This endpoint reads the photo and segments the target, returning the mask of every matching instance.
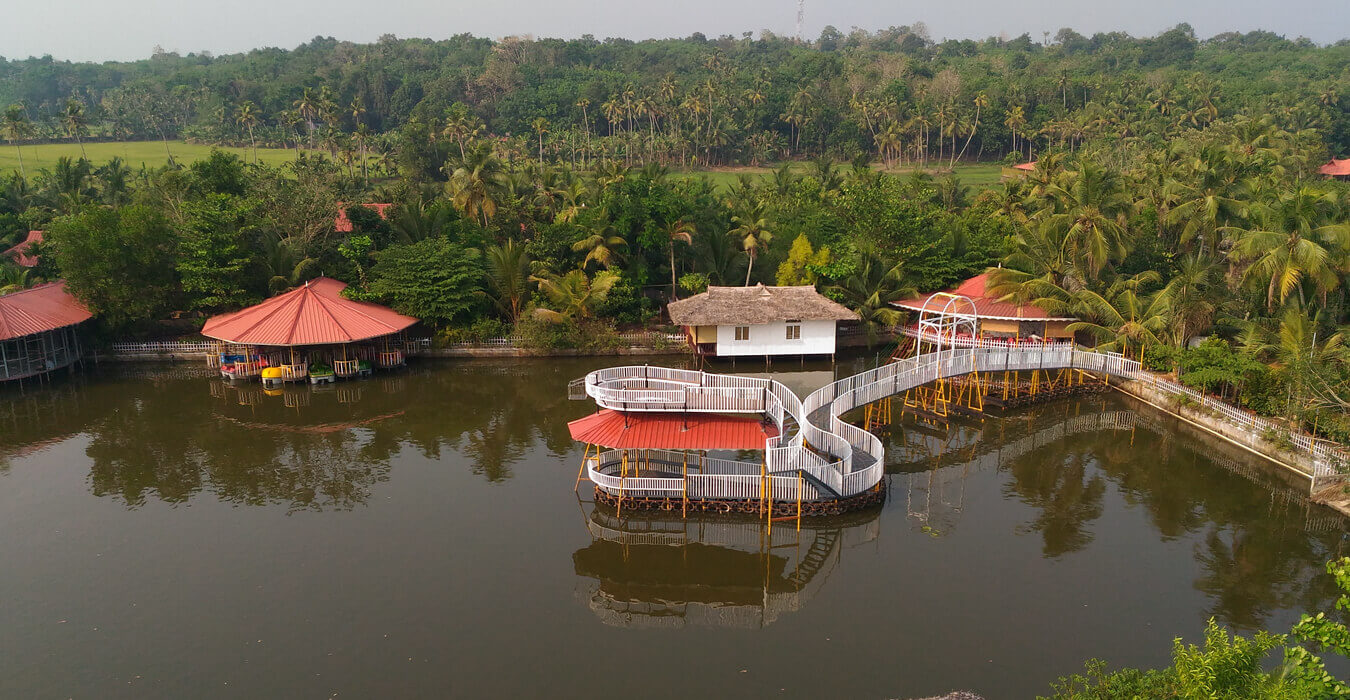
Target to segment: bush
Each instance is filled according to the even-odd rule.
[[[469,326],[446,329],[437,333],[435,341],[441,347],[462,343],[478,343],[498,338],[506,337],[512,333],[512,326],[506,322],[493,318],[480,318]]]
[[[535,318],[523,320],[515,326],[514,337],[520,347],[545,350],[572,349],[592,351],[616,349],[620,344],[618,334],[613,325],[603,321],[582,321],[566,320],[553,322]]]

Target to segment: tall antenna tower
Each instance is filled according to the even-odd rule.
[[[803,30],[805,11],[805,0],[798,0],[797,6],[796,29],[796,36],[799,41],[803,41]]]

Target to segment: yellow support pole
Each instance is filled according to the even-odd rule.
[[[687,516],[687,510],[688,500],[687,496],[688,474],[688,454],[686,450],[683,454],[682,475],[682,518]]]
[[[574,487],[574,493],[579,488],[579,484],[585,471],[591,445],[587,444],[584,449],[583,456]],[[596,445],[597,459],[599,454],[599,447]]]
[[[803,506],[802,505],[802,494],[804,482],[803,476],[803,472],[799,470],[798,475],[797,502],[797,516],[796,529],[799,534],[801,527],[801,522]]]

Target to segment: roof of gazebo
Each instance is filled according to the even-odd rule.
[[[982,273],[966,280],[952,289],[946,290],[947,293],[968,298],[973,302],[977,316],[983,319],[1030,321],[1074,321],[1074,317],[1052,317],[1042,309],[1032,304],[1022,304],[1002,300],[987,294],[988,273]],[[892,302],[894,306],[916,311],[942,312],[947,300],[943,298],[933,299],[931,293],[917,295],[909,299]]]
[[[769,438],[777,434],[776,428],[753,418],[708,414],[687,415],[672,413],[621,413],[607,408],[590,415],[568,423],[573,440],[615,449],[667,449],[686,450],[709,449],[744,450],[762,450]]]
[[[403,315],[381,305],[347,299],[340,294],[347,284],[330,278],[319,277],[295,289],[239,311],[213,317],[203,326],[202,334],[210,338],[238,344],[271,346],[291,346],[341,344],[377,338],[399,332],[415,324],[418,319]]]
[[[0,296],[0,341],[12,339],[74,325],[92,318],[92,314],[76,299],[66,291],[65,284],[63,280]]]
[[[1333,176],[1350,176],[1350,159],[1334,159],[1333,159],[1319,168],[1319,172],[1324,175]]]

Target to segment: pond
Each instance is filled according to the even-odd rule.
[[[613,361],[592,359],[421,361],[404,372],[317,389],[291,387],[271,396],[256,385],[227,386],[197,366],[105,366],[37,390],[0,392],[0,630],[0,687],[6,697],[445,697],[586,695],[590,697],[780,696],[906,698],[966,688],[997,698],[1031,697],[1093,655],[1124,665],[1166,665],[1173,636],[1195,641],[1210,616],[1238,630],[1287,629],[1302,610],[1328,610],[1336,593],[1322,564],[1346,551],[1346,521],[1305,501],[1301,488],[1252,456],[1116,393],[1066,400],[956,425],[947,433],[904,424],[887,433],[888,501],[878,509],[764,529],[744,520],[626,513],[622,520],[572,490],[581,454],[565,424],[594,410],[593,403],[567,401],[567,381]],[[802,393],[862,367],[857,361],[842,366],[775,364],[775,376]]]

